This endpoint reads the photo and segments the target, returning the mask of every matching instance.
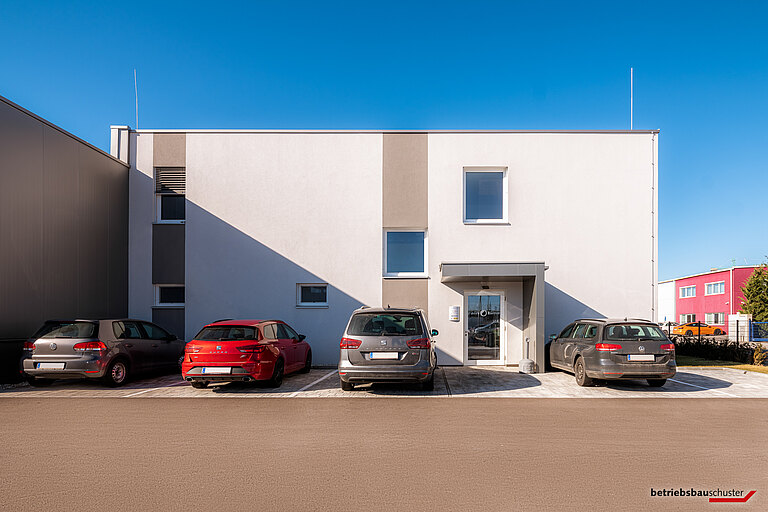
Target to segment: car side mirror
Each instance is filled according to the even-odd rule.
[[[551,342],[557,339],[557,335],[555,334],[553,334],[549,336],[549,338],[550,342]]]
[[[436,329],[432,329],[431,332],[431,336],[437,336],[439,335],[439,331]]]
[[[300,341],[304,341],[306,338],[306,336],[302,334],[299,334],[298,336],[298,340]]]

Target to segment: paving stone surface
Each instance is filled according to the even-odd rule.
[[[50,387],[38,388],[24,385],[0,390],[0,398],[237,398],[416,398],[474,397],[479,398],[690,398],[768,398],[768,375],[731,369],[680,367],[676,376],[660,388],[650,388],[644,380],[603,382],[591,387],[579,387],[571,374],[558,371],[540,374],[520,374],[515,367],[441,367],[436,371],[434,391],[422,391],[413,386],[394,384],[379,384],[358,386],[354,391],[341,391],[335,369],[314,369],[308,374],[288,375],[280,388],[270,388],[263,384],[232,384],[212,386],[208,389],[194,389],[177,374],[142,378],[119,388],[109,388],[97,381],[56,381]]]

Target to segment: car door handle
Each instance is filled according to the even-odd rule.
[[[125,343],[124,346],[128,348],[134,347],[133,346],[133,344],[131,343]]]

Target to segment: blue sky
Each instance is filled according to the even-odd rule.
[[[0,7],[0,94],[107,151],[110,124],[135,124],[133,68],[139,71],[140,128],[534,129],[626,129],[629,124],[629,67],[635,67],[635,129],[660,129],[660,279],[731,265],[761,263],[768,255],[766,181],[768,173],[768,36],[768,2],[518,2],[297,2],[118,2],[41,2],[4,0]]]

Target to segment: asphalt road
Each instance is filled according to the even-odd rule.
[[[214,400],[153,398],[144,400],[20,398],[0,401],[0,510],[327,510],[331,511],[406,510],[764,510],[768,509],[768,453],[765,449],[768,399],[489,399],[483,398],[423,399],[418,398],[367,400],[336,399]],[[758,490],[747,504],[710,504],[707,498],[650,497],[650,489],[677,488]]]

